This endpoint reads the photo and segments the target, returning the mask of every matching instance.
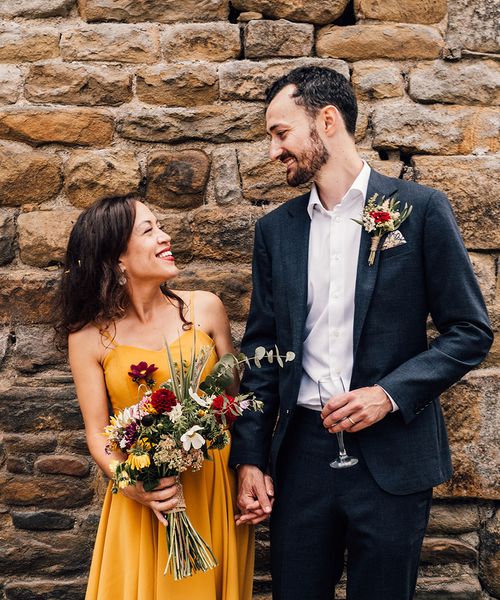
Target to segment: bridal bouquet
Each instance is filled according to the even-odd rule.
[[[210,346],[202,347],[197,355],[193,349],[190,362],[185,362],[181,355],[179,364],[175,363],[167,345],[167,353],[171,376],[169,380],[156,387],[152,375],[158,368],[145,362],[130,366],[129,375],[138,385],[139,401],[112,417],[105,431],[108,452],[119,451],[127,455],[126,461],[112,461],[113,492],[141,481],[146,491],[152,491],[163,477],[176,476],[189,469],[195,471],[200,469],[204,460],[209,458],[208,449],[223,449],[229,442],[228,427],[246,410],[262,410],[262,403],[252,394],[229,395],[224,390],[233,383],[236,372],[241,372],[245,364],[261,367],[261,360],[276,361],[281,366],[295,357],[291,351],[282,357],[277,348],[267,351],[263,348],[257,348],[254,357],[228,354],[222,357],[202,383],[201,378],[212,350]],[[178,480],[178,505],[165,516],[168,522],[166,531],[169,556],[164,575],[169,570],[176,581],[200,571],[206,571],[216,566],[217,562],[211,549],[195,530],[188,518],[181,485]]]

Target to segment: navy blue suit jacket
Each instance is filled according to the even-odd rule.
[[[408,494],[435,486],[451,477],[451,464],[446,430],[438,396],[484,359],[493,339],[483,299],[448,200],[442,193],[415,183],[387,177],[372,170],[367,195],[397,196],[402,206],[406,203],[413,205],[413,213],[399,228],[408,243],[378,253],[373,266],[368,265],[371,235],[363,230],[359,250],[355,298],[353,371],[350,389],[380,384],[392,397],[401,409],[356,434],[364,458],[373,476],[382,489],[395,494]],[[247,370],[242,383],[242,391],[252,390],[264,403],[264,413],[246,412],[234,426],[230,464],[253,464],[270,470],[274,478],[277,458],[296,404],[302,371],[302,348],[307,307],[307,278],[310,220],[307,210],[309,193],[282,205],[259,220],[256,225],[253,266],[253,291],[247,326],[241,350],[251,356],[257,346],[295,352],[297,358],[282,369],[274,364]],[[426,324],[430,314],[439,334],[429,345],[427,338]]]

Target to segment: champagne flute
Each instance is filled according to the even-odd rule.
[[[321,406],[324,407],[330,398],[335,395],[345,392],[345,387],[340,376],[318,380],[318,389]],[[341,431],[336,433],[339,449],[339,457],[330,463],[331,468],[339,469],[353,466],[358,463],[358,459],[348,455],[345,449],[343,435],[343,431]]]

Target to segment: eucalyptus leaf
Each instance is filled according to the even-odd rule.
[[[277,346],[275,346],[276,352],[276,359],[280,367],[283,368],[283,362],[281,357],[279,353],[279,350]]]
[[[258,361],[262,360],[266,354],[266,350],[264,347],[260,346],[255,349],[255,360]]]
[[[290,351],[286,353],[285,362],[290,362],[294,360],[295,358],[295,353],[291,351]]]
[[[267,359],[270,364],[274,363],[273,362],[273,351],[272,349],[267,352]]]

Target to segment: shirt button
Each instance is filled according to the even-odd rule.
[[[336,217],[335,220],[336,223],[340,223],[341,222],[341,218],[340,217]]]

